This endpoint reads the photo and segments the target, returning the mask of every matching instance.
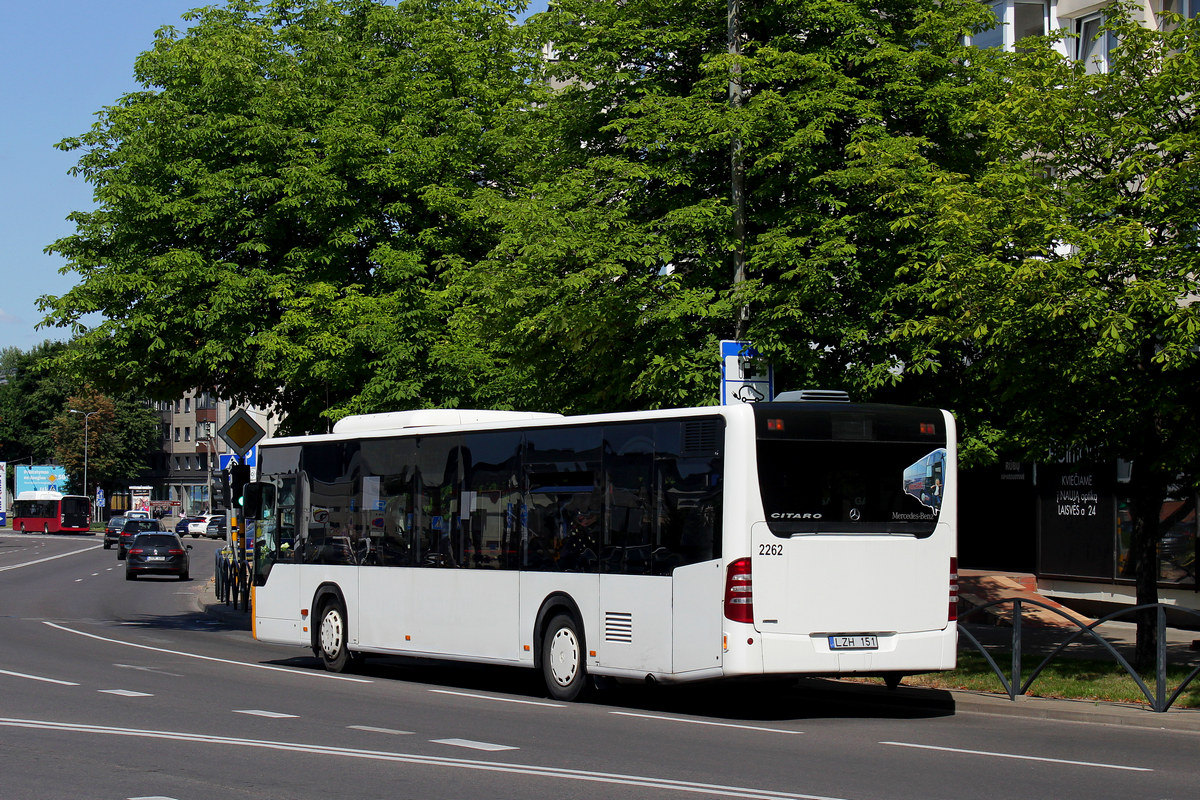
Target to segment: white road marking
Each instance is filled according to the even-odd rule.
[[[1139,767],[1093,762],[1080,761],[1004,753],[972,750],[919,744],[886,741],[879,744],[886,745],[964,754],[1062,764],[1071,765],[1131,771],[1152,772],[1154,769]]]
[[[298,675],[361,683],[372,683],[372,680],[322,672],[308,671],[225,659],[118,640],[76,630],[51,622],[42,620],[44,624],[62,631],[97,640],[130,647],[213,662],[271,671],[283,672]]]
[[[4,670],[0,670],[0,674],[57,684],[68,686],[77,686],[81,684],[72,682],[54,679]]]
[[[394,735],[413,735],[415,732],[391,729],[379,727],[358,725],[346,726],[349,729]]]
[[[129,697],[151,697],[155,695],[130,690],[120,689],[111,689],[107,690],[97,690],[101,693],[107,693],[120,696]]]
[[[436,689],[429,690],[429,692],[470,698],[529,705],[557,708],[565,708],[565,704],[560,704],[538,701],[523,700],[511,698],[507,698],[464,692]]]
[[[494,752],[520,749],[516,747],[470,740],[455,738],[448,739],[430,740],[433,743],[448,745],[484,751]]]
[[[6,571],[34,565],[42,563],[99,549],[102,545],[94,545],[94,546],[79,550],[69,552],[21,563],[0,567],[0,572]]]
[[[9,718],[0,718],[0,727],[48,730],[96,735],[106,735],[186,742],[190,745],[207,744],[360,759],[549,778],[587,783],[632,786],[748,800],[843,800],[835,797],[685,781],[627,774],[575,770],[527,764],[515,764],[403,753],[209,735],[204,734],[112,727]]]
[[[617,711],[611,711],[608,713],[616,715],[699,725],[711,726],[794,735],[801,735],[805,732],[793,730],[708,721],[667,716]]]
[[[118,664],[113,664],[113,667],[129,669],[159,674],[174,677],[184,677],[184,675],[177,673],[173,673],[150,667],[136,665]]]
[[[176,798],[169,797],[163,796],[145,796],[139,797],[128,798],[128,800],[176,800]]]
[[[297,718],[297,715],[290,714],[279,712],[275,712],[264,710],[246,709],[248,710],[240,710],[234,709],[233,713],[264,717],[274,719]]]

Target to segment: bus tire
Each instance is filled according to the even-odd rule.
[[[339,599],[331,599],[323,606],[317,636],[318,655],[321,659],[326,670],[335,673],[345,672],[351,663],[350,654],[348,649],[347,620],[346,610]]]
[[[571,615],[559,612],[550,621],[546,628],[541,650],[541,664],[544,682],[551,697],[565,702],[580,699],[590,684],[587,672],[583,639],[579,632],[579,626]]]

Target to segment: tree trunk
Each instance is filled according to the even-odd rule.
[[[1166,481],[1155,475],[1146,475],[1141,482],[1135,479],[1131,487],[1135,490],[1131,505],[1132,523],[1131,558],[1135,559],[1136,604],[1141,605],[1158,603],[1158,580],[1159,576],[1158,545],[1160,537],[1160,514],[1167,491]],[[1139,670],[1147,670],[1154,667],[1157,647],[1157,627],[1155,609],[1146,609],[1136,614],[1136,642],[1134,654],[1134,666]]]

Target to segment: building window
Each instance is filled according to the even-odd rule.
[[[191,429],[189,425],[184,428],[184,441],[191,441]]]
[[[1020,40],[1029,36],[1040,36],[1048,34],[1050,17],[1048,1],[1040,0],[1031,2],[1027,0],[1000,0],[989,5],[997,20],[996,27],[972,36],[969,43],[978,48],[999,48],[1010,52],[1015,50],[1017,44]]]
[[[174,441],[179,442],[181,439],[181,429],[178,427],[174,427]]]
[[[184,413],[190,413],[191,409],[191,398],[184,398]]]
[[[174,409],[175,413],[180,413],[181,409],[181,401],[177,399],[174,405]]]
[[[1116,39],[1111,32],[1101,30],[1104,20],[1102,13],[1078,19],[1076,23],[1077,43],[1077,60],[1084,62],[1086,74],[1097,74],[1106,73],[1109,68],[1109,54],[1116,44]]]
[[[169,441],[171,438],[171,427],[169,423],[162,423],[162,437],[164,441]]]
[[[1161,0],[1160,7],[1162,12],[1169,12],[1180,15],[1185,18],[1200,16],[1200,0]],[[1159,21],[1159,27],[1163,30],[1172,30],[1177,26],[1172,23],[1160,18]]]
[[[181,458],[178,456],[174,456],[174,467],[176,471],[181,470]]]

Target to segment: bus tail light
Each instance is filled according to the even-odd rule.
[[[956,621],[958,616],[958,578],[957,557],[950,557],[949,595],[948,621]]]
[[[752,589],[751,558],[740,558],[728,564],[724,604],[724,614],[727,619],[737,622],[753,623],[754,618]]]

